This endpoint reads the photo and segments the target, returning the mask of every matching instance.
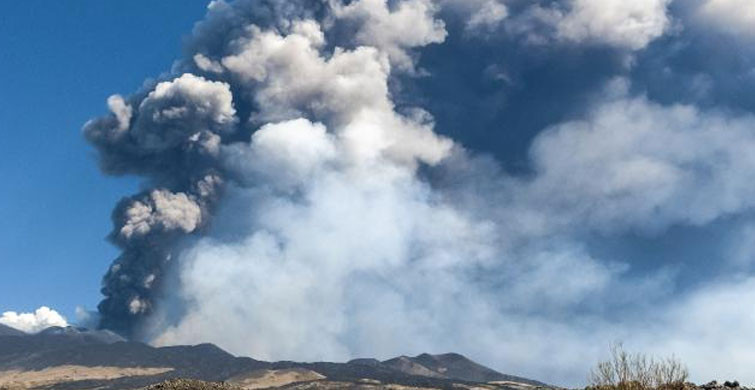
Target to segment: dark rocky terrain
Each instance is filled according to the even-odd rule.
[[[24,333],[13,328],[0,324],[0,336],[19,336],[24,335]]]
[[[172,379],[149,386],[144,390],[241,390],[241,388],[236,386],[224,383],[217,383],[186,379]]]
[[[459,354],[404,356],[384,361],[373,359],[358,359],[345,363],[330,363],[266,362],[244,357],[236,357],[211,344],[155,348],[145,344],[127,341],[112,332],[104,331],[91,331],[79,328],[51,328],[34,335],[30,335],[0,326],[0,389],[99,389],[110,390],[143,388],[160,389],[235,389],[288,388],[292,389],[389,388],[399,389],[416,388],[458,389],[467,388],[512,389],[547,387],[542,383],[524,378],[503,374],[478,364]]]
[[[353,389],[365,390],[390,389],[397,390],[424,389],[417,387],[410,387],[392,384],[384,384],[376,381],[364,380],[353,382],[336,382],[325,380],[320,381],[300,382],[287,385],[283,387],[292,390],[330,390]],[[176,379],[178,380],[169,380],[146,388],[145,390],[241,390],[244,388],[228,383],[208,382],[193,380]],[[670,387],[666,389],[691,390],[751,390],[751,388],[741,386],[737,381],[727,381],[723,383],[713,381],[702,385],[696,385],[692,383],[686,383],[682,384],[678,387]],[[471,388],[464,384],[456,384],[453,387],[459,389],[472,389],[478,390],[494,388],[489,384],[478,384],[471,387]],[[610,387],[603,390],[618,390],[618,388]],[[588,387],[584,390],[594,390],[597,388],[592,387]],[[530,389],[537,389],[537,387],[533,387]]]

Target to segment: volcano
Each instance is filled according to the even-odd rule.
[[[344,363],[318,362],[311,363],[259,361],[248,357],[237,357],[212,344],[188,346],[153,347],[142,343],[128,341],[108,331],[93,331],[83,328],[65,327],[53,327],[36,334],[28,334],[0,325],[0,389],[33,389],[37,388],[72,389],[106,389],[113,390],[138,389],[177,379],[227,383],[241,389],[280,388],[295,386],[310,388],[377,387],[395,386],[448,389],[472,388],[513,389],[551,387],[535,380],[504,374],[481,365],[461,355],[452,353],[438,355],[422,354],[415,357],[403,356],[382,361],[375,359],[357,359]]]

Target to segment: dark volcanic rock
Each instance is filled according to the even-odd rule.
[[[241,390],[241,388],[222,383],[214,383],[195,380],[179,379],[173,379],[164,382],[149,386],[144,390]]]
[[[373,367],[382,365],[380,364],[382,363],[378,360],[373,358],[357,358],[359,359],[354,359],[349,361],[347,364],[360,365],[372,366]]]

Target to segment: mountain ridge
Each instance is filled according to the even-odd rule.
[[[0,336],[21,336],[26,335],[26,333],[6,325],[0,324]]]
[[[141,388],[170,379],[183,378],[215,382],[221,382],[237,378],[264,378],[278,384],[283,378],[319,378],[346,383],[357,383],[363,380],[426,388],[458,388],[459,385],[500,381],[510,382],[526,387],[547,386],[541,382],[505,374],[483,366],[461,355],[452,353],[439,355],[421,354],[414,357],[401,356],[383,361],[375,359],[355,359],[345,363],[320,362],[306,363],[288,361],[274,362],[259,361],[249,357],[237,357],[212,344],[201,344],[190,346],[153,347],[139,342],[126,341],[110,332],[68,327],[64,328],[50,328],[36,334],[0,333],[0,390],[3,384],[3,372],[37,372],[56,367],[78,367],[79,371],[96,368],[111,368],[116,371],[138,368],[161,368],[156,375],[122,376],[117,378],[91,379],[80,381],[72,380],[55,384],[55,390],[97,388],[115,390]]]

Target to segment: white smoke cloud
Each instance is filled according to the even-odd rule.
[[[193,60],[197,67],[202,70],[206,72],[218,73],[222,73],[224,70],[223,66],[217,62],[212,60],[200,53],[194,54]]]
[[[99,313],[95,311],[88,310],[82,306],[77,306],[74,313],[75,315],[75,324],[80,327],[88,329],[96,329],[99,325]]]
[[[625,93],[619,79],[584,120],[564,123],[539,135],[531,149],[536,176],[527,180],[489,176],[475,167],[480,180],[499,182],[498,192],[471,193],[472,184],[461,179],[460,188],[445,190],[431,187],[416,176],[414,168],[383,154],[353,158],[347,137],[372,137],[370,131],[346,133],[301,119],[264,126],[248,146],[234,145],[233,167],[253,178],[248,185],[232,188],[216,221],[221,232],[225,223],[233,225],[238,241],[209,235],[182,256],[180,297],[188,303],[186,316],[176,325],[166,325],[164,316],[153,317],[156,344],[210,341],[236,352],[265,359],[344,360],[358,356],[388,357],[395,354],[450,350],[459,351],[506,370],[560,383],[582,383],[591,362],[579,357],[600,355],[610,341],[627,340],[630,346],[664,355],[682,352],[699,379],[717,374],[722,365],[703,365],[703,358],[722,342],[713,323],[698,320],[703,311],[691,307],[716,302],[726,287],[712,287],[681,299],[670,299],[670,274],[661,273],[629,278],[630,265],[590,256],[581,240],[585,233],[615,234],[634,231],[659,232],[673,225],[703,225],[729,214],[745,212],[753,207],[746,185],[755,174],[755,165],[745,152],[755,147],[755,139],[748,130],[755,122],[748,116],[735,118],[686,106],[664,106]],[[603,318],[599,313],[601,306],[621,307],[651,321]],[[746,364],[725,371],[747,379]],[[578,306],[591,308],[578,320],[571,317]],[[733,307],[721,306],[718,316],[737,315]],[[685,336],[697,332],[711,335],[693,342]]]
[[[615,0],[572,0],[570,4],[571,8],[558,22],[557,28],[560,35],[568,40],[581,41],[586,40],[603,42],[636,50],[643,48],[654,39],[661,36],[670,24],[667,8],[672,0],[637,0],[633,1]]]
[[[727,32],[737,35],[752,36],[755,32],[755,3],[747,0],[706,0],[702,1],[697,11],[704,21],[708,22],[718,29]]]
[[[210,130],[214,133],[223,133],[236,121],[232,95],[227,83],[209,81],[187,72],[174,80],[159,83],[139,105],[140,115],[131,132],[132,137],[145,149],[158,151],[173,147],[190,136],[187,131],[194,133]]]
[[[125,222],[120,230],[120,234],[126,238],[130,238],[135,235],[142,236],[149,234],[156,225],[167,231],[179,229],[189,233],[195,230],[202,221],[202,210],[199,204],[189,196],[183,193],[172,193],[166,190],[155,190],[143,199],[132,202],[125,212]]]
[[[537,43],[567,42],[575,44],[601,44],[628,50],[642,50],[654,40],[664,35],[673,26],[669,8],[672,0],[640,0],[634,1],[612,0],[565,0],[551,3],[547,7],[537,3],[529,7],[523,13],[509,20],[509,29],[525,35],[531,41]]]
[[[0,318],[0,324],[8,326],[27,333],[36,333],[53,326],[64,327],[68,326],[66,319],[57,312],[43,305],[32,313],[19,313],[12,311],[4,312]]]
[[[466,19],[465,22],[466,31],[474,33],[481,33],[494,32],[500,27],[502,22],[509,16],[508,8],[503,0],[440,0],[439,4]]]
[[[498,187],[463,181],[455,198],[496,221],[498,230],[510,240],[545,243],[564,240],[579,245],[586,233],[597,232],[602,238],[625,234],[658,235],[674,226],[704,226],[732,215],[747,216],[755,206],[748,189],[755,175],[755,162],[750,151],[755,150],[755,117],[711,110],[705,111],[689,105],[661,105],[641,96],[629,96],[621,80],[615,80],[584,119],[556,125],[540,134],[534,141],[530,153],[535,173],[525,180],[505,177]],[[525,294],[504,286],[499,292],[520,297],[519,305],[536,308],[537,316],[518,318],[502,310],[500,322],[511,321],[529,329],[517,335],[530,343],[522,373],[553,356],[559,361],[554,367],[547,363],[532,372],[549,372],[567,379],[564,383],[584,383],[576,373],[586,373],[591,362],[579,363],[579,356],[600,356],[601,351],[593,348],[597,340],[602,348],[613,340],[626,340],[635,349],[661,355],[675,354],[688,363],[696,382],[725,377],[753,380],[748,368],[755,360],[741,340],[746,339],[752,316],[731,302],[749,302],[753,283],[744,271],[752,261],[751,229],[747,223],[724,251],[733,272],[729,280],[711,279],[689,295],[669,296],[676,282],[661,272],[647,280],[631,280],[632,288],[621,287],[632,264],[610,264],[605,261],[571,263],[576,252],[560,249],[527,251],[514,260],[528,268],[543,259],[543,268],[532,274],[507,272],[525,278],[532,291]],[[561,303],[572,314],[576,306],[604,304],[615,310],[640,310],[614,320],[586,314],[578,320],[564,320],[553,311],[554,299],[541,299],[548,291],[558,296],[570,290],[576,293]],[[548,351],[548,343],[531,340],[549,340],[556,332],[558,341],[569,340],[559,351]],[[493,200],[468,194],[470,188],[486,188]],[[709,357],[717,353],[735,357],[711,363]],[[592,281],[585,288],[580,285],[570,288],[570,281]],[[503,357],[490,357],[491,361],[502,361],[517,365]],[[540,328],[539,320],[549,321],[549,327]],[[490,177],[481,176],[480,181],[491,181]],[[556,273],[551,279],[547,270]]]
[[[755,149],[755,136],[751,131],[755,124],[755,117],[748,115],[733,118],[727,114],[713,111],[703,112],[693,106],[685,105],[662,106],[643,97],[606,97],[585,120],[558,125],[540,135],[533,144],[531,154],[538,175],[519,196],[520,202],[533,204],[527,209],[542,211],[541,219],[557,224],[559,220],[571,226],[578,224],[600,230],[616,230],[661,231],[672,225],[679,224],[698,226],[704,225],[724,216],[746,212],[755,206],[755,202],[749,194],[749,184],[755,177],[755,160],[748,151]],[[557,206],[544,209],[543,205]]]
[[[304,118],[291,121],[265,125],[253,134],[251,145],[233,145],[227,149],[226,160],[230,169],[239,173],[250,182],[261,179],[271,182],[279,189],[283,190],[296,188],[320,173],[324,168],[325,164],[334,163],[336,158],[336,150],[335,141],[322,124],[313,124]],[[249,164],[254,160],[256,164]]]
[[[477,0],[479,4],[476,5],[477,10],[472,13],[467,25],[467,28],[471,30],[489,29],[501,23],[508,15],[508,11],[505,5],[496,0],[485,0],[481,1]]]
[[[324,42],[324,36],[318,23],[312,21],[294,22],[291,34],[283,36],[274,31],[262,31],[256,27],[250,27],[248,36],[238,52],[223,58],[222,63],[234,76],[250,85],[259,84],[255,94],[257,103],[261,106],[260,117],[266,121],[293,119],[307,110],[319,115],[331,115],[342,118],[364,107],[382,108],[389,107],[385,82],[391,65],[375,48],[359,48],[354,51],[338,51],[329,59],[322,58],[318,52]],[[341,79],[340,83],[331,83],[335,79]]]
[[[168,328],[156,340],[160,345],[205,338],[238,352],[254,351],[254,356],[271,359],[294,357],[298,359],[344,359],[360,353],[388,353],[398,349],[413,336],[415,349],[439,338],[441,321],[433,321],[432,316],[453,317],[467,304],[489,311],[484,300],[466,302],[464,295],[478,295],[473,291],[464,291],[468,284],[454,276],[458,269],[476,264],[482,266],[491,260],[494,236],[489,223],[472,221],[434,196],[431,190],[414,176],[413,167],[370,156],[367,160],[354,161],[343,139],[336,136],[326,149],[317,142],[288,144],[273,161],[282,173],[250,188],[235,188],[228,202],[229,211],[248,224],[243,241],[228,244],[210,239],[203,240],[185,256],[181,273],[182,297],[189,302],[188,313],[178,326]],[[272,125],[263,129],[265,133],[251,142],[253,150],[275,131],[285,134],[312,132],[307,137],[324,135],[321,128],[300,120]],[[293,145],[299,152],[320,169],[320,173],[307,175],[304,181],[292,181],[285,171],[299,169],[301,161],[284,153]],[[267,186],[279,187],[277,180],[297,184],[297,190],[290,196],[267,190]],[[254,329],[255,336],[231,343],[245,329]],[[213,332],[221,321],[227,332]],[[222,287],[229,284],[236,286],[231,293]],[[266,155],[251,153],[253,159]],[[258,161],[250,160],[248,164],[253,167]]]
[[[355,43],[378,48],[389,56],[392,64],[400,69],[414,71],[414,61],[408,49],[425,46],[429,44],[443,42],[447,34],[443,21],[435,18],[438,7],[433,0],[407,0],[398,3],[393,10],[389,9],[388,0],[360,0],[344,6],[339,1],[334,2],[334,10],[336,18],[358,22],[359,27],[355,34]]]
[[[755,298],[755,279],[748,277],[737,277],[730,280],[716,282],[699,290],[669,308],[663,315],[659,326],[650,326],[636,346],[652,353],[668,355],[671,350],[688,365],[693,378],[698,383],[716,378],[736,378],[749,382],[753,380],[751,368],[753,363],[752,351],[755,346],[755,342],[747,336],[755,324],[755,316],[751,311],[742,309],[743,302],[753,302]],[[726,356],[722,359],[710,359],[710,356]]]
[[[363,159],[367,156],[386,153],[398,160],[411,163],[417,160],[429,163],[436,163],[449,153],[451,141],[435,134],[427,118],[421,114],[407,117],[397,114],[389,97],[388,86],[390,63],[386,54],[372,47],[360,47],[352,51],[337,49],[327,60],[318,51],[324,43],[324,36],[318,23],[311,21],[294,22],[291,34],[283,36],[273,31],[261,31],[257,28],[250,28],[251,35],[241,47],[240,53],[225,57],[222,61],[231,73],[245,82],[257,82],[254,96],[261,109],[259,116],[268,121],[294,119],[307,113],[336,125],[334,132],[341,132],[353,158]]]
[[[612,0],[562,0],[548,3],[535,2],[512,15],[504,0],[440,0],[439,4],[464,17],[467,32],[485,35],[490,34],[504,34],[512,32],[523,34],[531,41],[538,43],[568,42],[576,44],[602,44],[630,50],[641,50],[654,40],[664,35],[673,26],[669,6],[673,0],[640,0],[634,1]],[[721,4],[732,0],[721,0]]]
[[[123,132],[129,129],[130,123],[132,117],[133,111],[132,107],[125,102],[123,98],[119,95],[114,95],[108,98],[108,106],[111,111],[115,116],[118,122],[117,131]]]

